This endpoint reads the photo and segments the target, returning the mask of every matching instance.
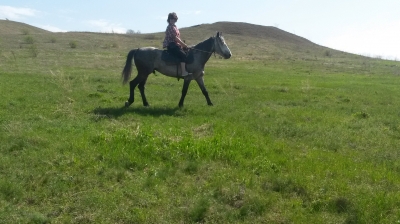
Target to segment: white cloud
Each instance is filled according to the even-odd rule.
[[[400,30],[397,28],[400,27],[400,21],[389,23],[383,24],[377,24],[368,28],[364,29],[355,29],[348,31],[336,36],[329,39],[325,41],[322,45],[332,48],[344,51],[363,55],[368,56],[376,57],[377,56],[388,59],[400,59],[400,46],[399,42],[400,38]]]
[[[105,32],[109,33],[113,32],[116,33],[125,33],[127,29],[118,24],[111,23],[106,20],[101,19],[99,20],[91,20],[87,21],[88,24],[94,27],[96,28],[94,29],[99,29],[100,32]]]
[[[67,30],[64,30],[54,26],[48,25],[40,25],[37,27],[39,27],[46,30],[53,32],[67,32]]]
[[[34,10],[36,9],[24,8],[19,8],[8,6],[6,6],[0,5],[0,19],[1,17],[13,20],[20,19],[24,17],[29,17],[36,16],[36,14],[40,11]]]

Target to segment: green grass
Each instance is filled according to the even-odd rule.
[[[287,50],[284,57],[271,58],[267,55],[261,60],[235,52],[237,56],[227,61],[212,57],[206,68],[205,83],[215,107],[209,107],[196,84],[192,82],[183,108],[177,107],[183,82],[160,75],[150,75],[146,88],[150,107],[144,109],[137,90],[137,101],[128,109],[122,107],[128,96],[128,87],[120,84],[120,75],[128,47],[124,41],[129,35],[80,34],[91,38],[91,42],[77,41],[77,48],[72,50],[67,43],[84,38],[76,38],[79,34],[60,34],[55,42],[50,42],[52,36],[34,36],[39,54],[32,58],[28,48],[2,48],[0,64],[0,205],[0,223],[259,223],[395,223],[400,222],[400,165],[398,146],[400,142],[399,97],[399,63],[339,55],[331,49],[329,57],[324,56],[324,50],[312,52],[299,58]],[[8,37],[2,37],[2,45]],[[154,41],[144,37],[142,41]]]

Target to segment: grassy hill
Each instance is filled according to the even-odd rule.
[[[0,25],[1,29],[0,34],[4,35],[5,34],[9,34],[13,35],[18,34],[29,34],[27,33],[34,34],[43,34],[50,33],[50,32],[30,25],[18,22],[7,20],[0,20]]]
[[[275,28],[242,23],[223,22],[182,28],[182,35],[188,44],[196,44],[221,30],[234,56],[227,61],[212,56],[205,69],[205,82],[214,106],[209,107],[198,87],[192,83],[183,109],[177,106],[183,82],[157,74],[150,76],[146,86],[147,97],[151,106],[143,107],[139,99],[129,108],[122,108],[128,96],[128,86],[121,86],[120,75],[129,50],[143,46],[161,47],[163,33],[129,35],[79,32],[53,33],[10,21],[0,21],[0,223],[394,223],[399,222],[400,180],[400,123],[397,103],[400,99],[399,62],[373,59],[337,51],[315,44],[305,39]]]
[[[317,45],[303,38],[274,27],[268,27],[244,23],[219,22],[212,24],[203,24],[181,29],[182,35],[188,44],[195,44],[204,40],[213,35],[218,31],[223,32],[230,46],[238,57],[235,58],[255,58],[276,57],[289,57],[294,55],[306,58],[321,57],[325,55],[327,50],[331,52],[329,56],[343,57],[345,55],[350,58],[351,54],[342,54],[340,52]],[[36,37],[37,44],[46,43],[50,42],[55,37],[60,40],[63,45],[65,41],[73,40],[82,42],[81,48],[85,48],[110,47],[113,43],[117,46],[123,48],[135,48],[148,45],[160,47],[164,36],[163,32],[151,34],[136,34],[132,35],[110,34],[88,33],[77,33],[73,32],[63,33],[53,33],[21,23],[10,21],[0,20],[0,34],[7,43],[3,48],[14,48],[19,44],[24,44],[24,36],[31,35]],[[14,38],[19,35],[20,38]]]
[[[0,39],[2,60],[14,60],[13,64],[4,64],[13,66],[19,62],[26,64],[34,61],[18,61],[17,58],[35,58],[35,63],[42,63],[46,65],[53,65],[52,61],[64,56],[66,60],[58,60],[58,66],[69,66],[73,63],[88,63],[87,59],[95,54],[96,58],[92,63],[99,63],[105,66],[109,64],[118,62],[119,66],[123,63],[127,53],[131,49],[146,46],[162,47],[163,33],[127,35],[123,34],[78,32],[56,33],[49,32],[24,24],[11,21],[0,20]],[[204,24],[181,29],[182,36],[189,45],[198,43],[213,35],[218,31],[222,31],[234,55],[231,61],[278,61],[290,63],[294,61],[303,61],[315,67],[339,71],[344,70],[366,71],[375,64],[387,63],[389,67],[393,62],[384,62],[319,46],[303,38],[276,28],[243,23],[219,22],[212,24]],[[38,66],[32,66],[28,65],[24,67],[39,68]],[[111,57],[116,60],[107,60]]]

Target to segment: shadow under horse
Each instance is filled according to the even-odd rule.
[[[183,78],[184,82],[182,90],[182,94],[179,103],[179,107],[183,107],[184,100],[188,90],[189,85],[192,80],[196,80],[201,90],[207,101],[207,104],[211,106],[213,105],[210,99],[204,83],[204,67],[207,62],[213,53],[215,53],[228,60],[232,56],[231,52],[224,39],[221,32],[217,32],[216,36],[210,38],[198,44],[193,47],[189,48],[188,57],[192,59],[186,65],[186,70],[192,74],[184,77],[180,76],[182,74],[180,66],[177,66],[179,62],[170,63],[162,58],[166,51],[151,47],[145,47],[132,50],[128,53],[126,63],[122,73],[123,84],[126,84],[130,79],[132,71],[132,60],[134,60],[138,73],[136,77],[130,82],[130,95],[128,101],[125,102],[125,107],[129,107],[134,101],[134,90],[138,85],[144,106],[150,106],[145,95],[145,85],[149,75],[157,71],[166,76],[178,78]]]

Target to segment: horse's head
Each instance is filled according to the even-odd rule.
[[[223,58],[228,59],[232,56],[231,52],[224,39],[221,32],[217,32],[217,34],[215,38],[215,52],[223,57]]]

